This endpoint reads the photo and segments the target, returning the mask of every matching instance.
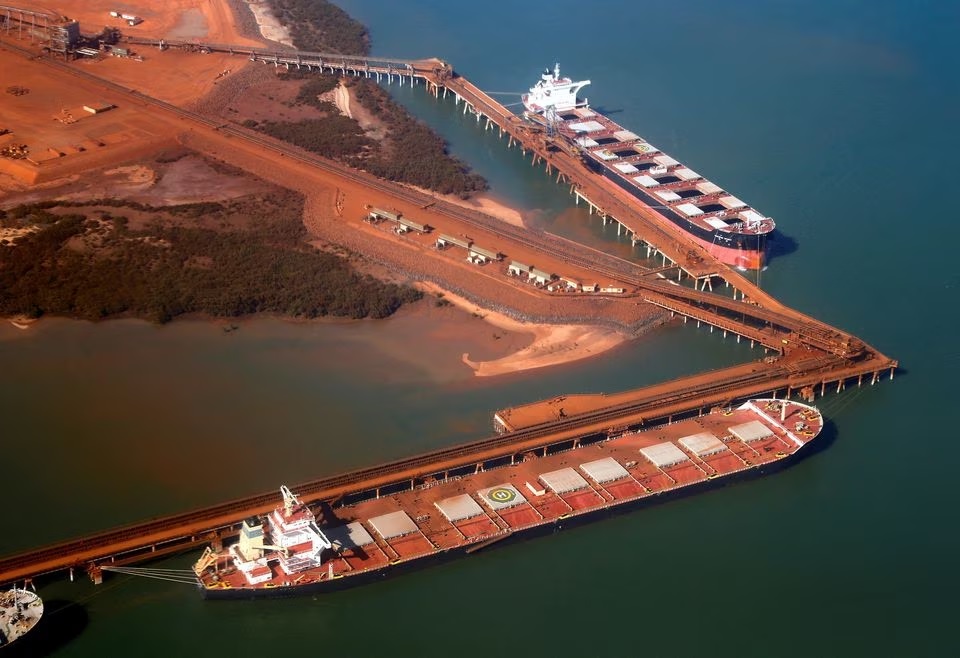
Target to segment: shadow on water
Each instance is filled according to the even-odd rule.
[[[622,113],[624,110],[621,108],[613,109],[609,109],[602,106],[590,106],[592,110],[604,116],[608,116],[613,114]]]
[[[781,256],[785,256],[794,253],[799,247],[799,243],[792,237],[777,229],[768,243],[767,259],[768,263]]]
[[[830,448],[836,441],[838,434],[835,423],[824,415],[824,424],[819,435],[805,447],[801,459],[797,460],[792,460],[787,464],[787,468],[799,462],[812,457]]]
[[[4,648],[2,652],[3,658],[37,658],[50,655],[61,649],[82,633],[89,623],[88,613],[84,606],[71,601],[54,599],[49,601],[44,601],[44,614],[35,628],[14,643]]]

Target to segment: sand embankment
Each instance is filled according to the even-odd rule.
[[[557,325],[522,322],[497,312],[482,308],[471,302],[432,283],[420,282],[417,287],[431,294],[442,294],[444,299],[462,309],[477,315],[490,324],[503,330],[533,334],[533,342],[520,351],[492,361],[472,361],[467,353],[463,354],[462,361],[474,370],[475,376],[492,376],[572,362],[597,355],[620,345],[629,338],[622,333],[608,328],[575,324]]]
[[[273,13],[268,3],[257,0],[246,0],[247,4],[254,16],[261,35],[265,38],[269,40],[293,47],[292,39],[288,31],[279,21]]]
[[[351,94],[341,82],[333,91],[333,101],[341,113],[342,114],[350,118],[354,118],[351,109]]]

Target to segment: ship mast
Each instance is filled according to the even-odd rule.
[[[281,485],[281,493],[283,497],[283,501],[285,516],[289,517],[293,513],[293,509],[301,504],[295,495],[289,489],[286,485]]]

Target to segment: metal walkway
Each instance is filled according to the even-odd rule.
[[[129,44],[153,47],[161,50],[173,49],[204,54],[217,53],[245,56],[252,61],[284,67],[367,77],[392,79],[395,75],[402,83],[404,78],[422,78],[436,75],[437,71],[448,68],[445,63],[437,59],[412,60],[382,57],[349,55],[291,50],[256,48],[244,46],[177,40],[125,37],[123,41]]]

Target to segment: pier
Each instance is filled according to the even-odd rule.
[[[793,358],[740,365],[607,397],[594,395],[578,408],[572,398],[563,417],[558,417],[554,400],[496,413],[497,434],[477,441],[347,473],[300,484],[292,488],[305,503],[339,504],[367,495],[384,495],[397,487],[412,488],[463,473],[506,465],[525,453],[542,451],[546,453],[571,448],[592,437],[610,436],[639,427],[675,420],[757,395],[785,396],[805,390],[809,395],[842,390],[849,385],[874,384],[886,375],[892,377],[896,364],[879,358],[846,365],[837,357],[824,353],[804,358],[798,354]],[[0,584],[59,572],[88,574],[96,583],[102,579],[102,567],[134,564],[220,542],[236,535],[243,518],[271,511],[278,501],[273,491],[209,507],[119,528],[38,549],[0,558]]]
[[[441,60],[433,58],[418,60],[368,56],[354,56],[332,53],[254,48],[227,44],[204,43],[192,41],[125,37],[123,43],[165,50],[169,49],[206,54],[217,52],[247,57],[251,61],[283,68],[341,75],[373,78],[378,82],[383,81],[413,84],[430,76],[434,78],[443,78],[441,71],[449,71],[450,67]]]
[[[384,495],[397,488],[413,488],[468,472],[505,466],[524,453],[562,451],[583,441],[674,420],[756,396],[790,397],[796,394],[809,400],[853,386],[871,385],[894,375],[898,363],[854,336],[784,306],[740,274],[721,264],[685,233],[585,168],[577,154],[541,127],[524,121],[438,59],[408,60],[255,49],[218,44],[129,39],[127,43],[197,52],[228,52],[264,64],[423,85],[436,98],[453,95],[456,107],[486,131],[495,130],[510,148],[517,147],[569,189],[576,202],[583,202],[604,221],[615,221],[631,240],[663,259],[663,267],[652,269],[590,252],[585,248],[516,227],[494,223],[476,213],[310,154],[247,129],[205,117],[98,78],[99,84],[140,104],[148,104],[196,127],[255,149],[269,149],[335,175],[356,181],[419,207],[427,207],[465,224],[495,228],[498,235],[630,285],[627,295],[662,308],[685,321],[764,348],[768,358],[609,396],[571,396],[499,411],[494,416],[495,436],[360,470],[303,483],[291,488],[308,504],[346,505],[358,497]],[[235,535],[243,518],[269,511],[277,504],[275,491],[95,534],[0,558],[0,584],[57,573],[86,573],[99,583],[105,566],[133,564],[223,541]],[[48,62],[75,75],[96,77],[60,62]]]

